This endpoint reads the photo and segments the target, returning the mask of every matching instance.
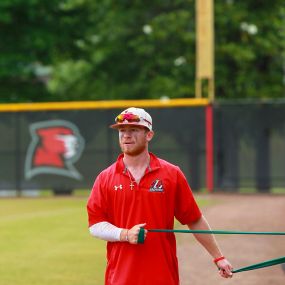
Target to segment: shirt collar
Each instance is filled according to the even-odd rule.
[[[154,154],[150,152],[149,154],[150,156],[150,161],[149,165],[147,169],[147,172],[150,172],[155,170],[161,167],[160,163],[158,159]],[[123,161],[123,156],[125,156],[121,153],[118,157],[116,163],[116,171],[121,173],[121,172],[125,173],[126,172],[126,168]]]

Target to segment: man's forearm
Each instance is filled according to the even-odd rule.
[[[102,239],[106,241],[114,242],[123,240],[125,233],[126,230],[119,228],[115,226],[108,222],[104,221],[105,222],[100,222],[93,225],[89,227],[89,231],[91,235],[97,238]]]
[[[198,241],[209,253],[213,258],[217,258],[223,255],[219,247],[213,234],[194,234],[195,237]],[[189,229],[194,230],[211,230],[211,229],[207,221],[203,215],[197,222],[188,225]]]

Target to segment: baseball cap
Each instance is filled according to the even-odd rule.
[[[140,108],[130,107],[119,114],[115,119],[116,123],[110,126],[112,128],[116,129],[124,125],[128,125],[143,126],[149,129],[150,130],[152,130],[152,119],[151,117],[144,109]]]

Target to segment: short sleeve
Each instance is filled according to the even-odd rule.
[[[102,176],[99,174],[95,181],[90,195],[88,199],[87,206],[88,219],[89,227],[96,223],[104,221],[108,221],[106,203],[106,186],[105,188],[102,180]]]
[[[175,217],[182,225],[192,223],[196,221],[200,218],[202,214],[193,195],[192,191],[187,181],[185,176],[179,168],[178,167],[177,171],[176,195],[175,196]]]

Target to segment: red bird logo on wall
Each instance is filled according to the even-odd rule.
[[[32,139],[28,148],[25,164],[25,175],[26,179],[30,179],[35,176],[41,174],[50,174],[61,175],[71,177],[79,180],[83,178],[81,175],[73,165],[80,157],[84,147],[84,140],[78,129],[73,123],[63,120],[51,120],[47,121],[34,123],[30,125],[30,133]]]

